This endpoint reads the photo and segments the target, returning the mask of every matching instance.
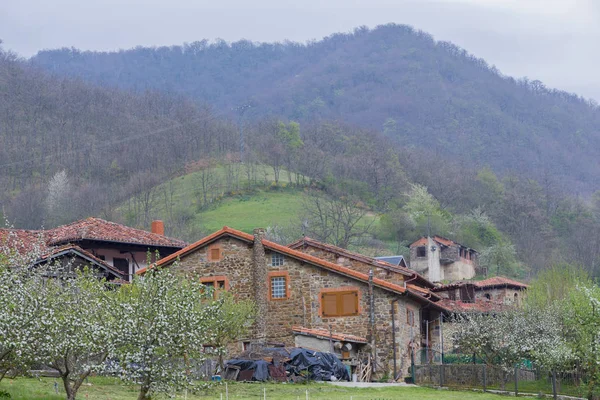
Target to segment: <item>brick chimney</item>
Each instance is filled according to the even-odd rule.
[[[164,225],[163,221],[159,220],[153,220],[151,224],[151,231],[152,233],[164,236]]]
[[[265,235],[265,228],[256,228],[253,232],[254,237],[252,258],[253,264],[253,281],[255,290],[254,299],[257,309],[257,316],[255,324],[256,334],[256,338],[258,342],[264,344],[266,341],[266,315],[268,308],[268,275],[266,259],[264,247],[262,241]]]

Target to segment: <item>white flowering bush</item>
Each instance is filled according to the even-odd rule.
[[[600,381],[600,288],[596,285],[588,282],[577,285],[576,290],[571,293],[564,315],[568,328],[569,342],[576,357],[578,363],[584,370],[586,374],[587,396],[590,399],[597,395],[598,385]]]
[[[120,289],[116,303],[119,317],[115,346],[106,370],[116,374],[122,379],[140,385],[139,400],[150,399],[154,392],[172,393],[177,390],[193,386],[194,377],[191,371],[194,367],[205,360],[204,346],[215,344],[219,309],[222,303],[213,301],[211,291],[206,291],[198,279],[177,276],[167,269],[152,268],[142,277],[137,277],[131,285],[125,285]]]
[[[40,324],[43,313],[43,297],[40,281],[31,279],[21,271],[13,270],[0,265],[0,380],[8,373],[15,374],[28,369],[38,358],[36,347],[43,335],[43,329]]]

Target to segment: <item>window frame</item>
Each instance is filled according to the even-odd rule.
[[[417,246],[417,257],[420,258],[426,258],[427,256],[427,246]],[[423,255],[419,255],[421,254],[421,249]]]
[[[360,288],[356,287],[340,287],[342,288],[328,289],[321,289],[319,293],[319,302],[320,306],[319,315],[323,318],[340,318],[356,316],[360,315],[362,311],[360,303],[361,297],[361,292]],[[342,295],[352,293],[356,295],[356,302],[355,306],[356,312],[349,314],[343,314],[343,304]],[[327,295],[336,295],[336,315],[325,315],[324,298]]]
[[[285,263],[285,255],[278,252],[273,252],[275,251],[271,252],[271,259],[270,266],[275,267],[279,267],[284,265]],[[276,258],[278,261],[278,263],[276,265],[275,260]]]
[[[211,283],[213,288],[213,297],[214,299],[218,298],[218,294],[222,291],[229,291],[229,280],[226,276],[222,275],[213,276],[203,277],[200,278],[200,283],[206,286],[207,283]],[[218,288],[217,283],[220,282],[224,282],[223,288]]]
[[[210,262],[218,262],[223,260],[223,250],[221,245],[220,244],[216,244],[216,245],[209,246],[207,249],[207,260]],[[219,254],[217,258],[213,257],[213,250],[218,250]]]
[[[285,300],[289,299],[291,292],[289,286],[290,279],[288,271],[272,271],[267,273],[268,292],[269,300],[274,301],[278,301]],[[278,297],[274,298],[272,290],[272,278],[285,278],[285,297]]]

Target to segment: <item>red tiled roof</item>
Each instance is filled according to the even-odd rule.
[[[500,276],[496,276],[480,281],[459,281],[444,285],[436,287],[432,290],[436,292],[445,291],[451,289],[455,289],[468,284],[474,285],[476,290],[495,287],[514,287],[520,289],[524,289],[528,287],[526,284],[507,278]]]
[[[306,244],[340,255],[378,267],[391,271],[399,273],[406,276],[412,276],[414,272],[405,268],[393,265],[387,262],[357,253],[329,244],[323,243],[308,237],[304,237],[286,246],[296,250]]]
[[[439,300],[440,298],[439,296],[428,289],[415,285],[411,284],[407,284],[406,286],[409,291],[415,292],[422,296],[427,298],[430,299]]]
[[[436,235],[432,237],[432,240],[444,246],[450,247],[455,245],[463,248],[467,248],[468,250],[468,247],[461,244],[450,239],[445,238],[437,235]],[[427,237],[424,236],[409,245],[409,247],[420,246],[427,245],[428,241],[427,242]],[[474,249],[469,249],[476,252],[477,253]]]
[[[313,265],[345,275],[364,282],[369,282],[369,276],[351,269],[313,256],[267,240],[262,238],[262,243],[265,248],[273,250],[289,256],[309,263]],[[155,264],[148,267],[159,266],[165,266],[175,261],[179,258],[186,255],[224,235],[228,235],[250,242],[254,241],[254,236],[250,234],[225,226],[220,230],[160,260]],[[390,290],[394,292],[402,294],[406,292],[405,287],[377,278],[373,278],[373,285]],[[135,273],[142,274],[146,272],[147,268],[142,268]]]
[[[57,245],[84,240],[93,240],[133,244],[146,246],[182,248],[187,244],[183,241],[156,234],[146,231],[133,228],[123,225],[98,218],[92,217],[45,231],[48,245]]]
[[[484,280],[475,282],[476,286],[480,288],[485,288],[503,286],[509,286],[521,288],[527,288],[528,285],[505,277],[499,276],[495,276],[497,277],[492,277]]]
[[[44,231],[40,230],[32,230],[10,229],[0,228],[0,244],[15,250],[20,253],[29,253],[37,246],[41,252],[45,252],[49,250],[44,235]]]
[[[9,246],[13,247],[20,251],[28,251],[38,242],[46,247],[42,252],[51,247],[84,240],[91,240],[132,244],[144,246],[182,248],[187,244],[183,241],[171,238],[97,218],[92,217],[74,222],[73,223],[46,230],[0,229],[0,240],[7,240]]]
[[[426,286],[431,287],[435,285],[416,272],[407,268],[393,265],[384,261],[360,254],[329,244],[323,243],[308,237],[304,237],[286,246],[292,249],[298,249],[305,245],[316,247],[329,252],[347,257],[380,268],[407,276],[415,277],[418,281]]]
[[[338,341],[342,341],[358,343],[368,343],[367,339],[360,337],[352,335],[337,333],[331,333],[324,329],[312,329],[299,326],[293,326],[291,330],[295,333],[308,336],[312,336],[321,339],[330,339]]]
[[[485,299],[476,299],[473,303],[463,302],[458,300],[442,299],[434,304],[436,304],[451,312],[463,313],[467,313],[471,312],[478,313],[497,312],[509,309],[510,305]]]

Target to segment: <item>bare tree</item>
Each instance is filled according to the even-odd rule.
[[[321,241],[330,243],[343,248],[347,248],[351,245],[357,245],[363,239],[370,235],[372,231],[374,220],[368,217],[368,212],[357,200],[350,196],[342,195],[329,198],[321,196],[313,192],[304,199],[303,206],[304,216],[303,220],[304,228],[304,232],[309,236]]]

